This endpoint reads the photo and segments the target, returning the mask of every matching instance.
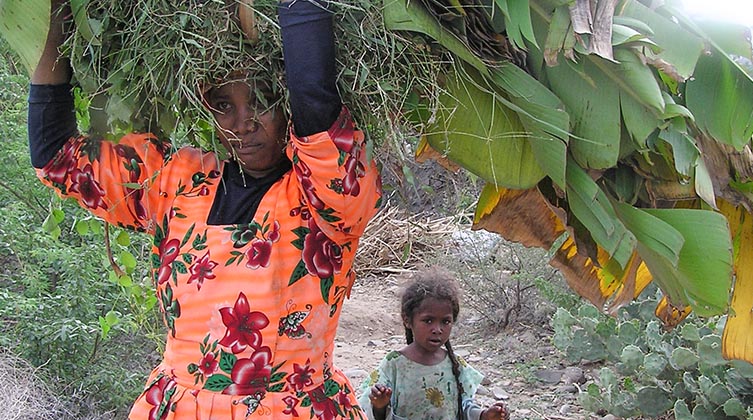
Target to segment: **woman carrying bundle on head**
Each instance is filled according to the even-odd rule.
[[[66,1],[54,0],[46,48],[33,76],[29,99],[29,137],[32,162],[40,179],[64,197],[75,197],[83,208],[113,224],[153,235],[152,276],[168,332],[163,360],[153,371],[131,411],[129,419],[193,419],[294,418],[342,419],[363,417],[349,380],[333,364],[334,337],[343,301],[356,277],[352,267],[360,236],[379,205],[381,190],[376,164],[367,158],[363,134],[355,128],[337,93],[331,5],[328,1],[306,0],[282,1],[278,6],[291,118],[268,84],[255,79],[243,69],[231,69],[232,77],[207,87],[202,94],[215,119],[218,136],[229,157],[191,147],[175,149],[167,141],[148,134],[132,133],[114,142],[78,134],[71,91],[71,67],[58,51],[65,38],[64,22],[70,10]]]

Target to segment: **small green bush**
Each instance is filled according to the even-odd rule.
[[[593,383],[588,384],[579,396],[585,409],[595,412],[606,412],[623,417],[647,416],[654,417],[672,411],[676,420],[753,419],[753,365],[747,362],[723,360],[721,353],[721,335],[726,317],[699,320],[691,314],[677,329],[665,331],[652,313],[658,299],[652,296],[636,302],[622,310],[615,319],[606,315],[587,303],[571,311],[560,307],[551,321],[555,332],[554,343],[573,362],[589,361],[604,363]]]

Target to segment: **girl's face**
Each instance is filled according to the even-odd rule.
[[[210,90],[207,96],[207,102],[219,126],[218,135],[221,142],[231,155],[233,159],[237,160],[245,172],[254,177],[261,177],[272,171],[284,159],[284,150],[286,131],[286,120],[281,110],[277,108],[267,110],[263,109],[249,85],[245,81],[239,80],[225,83]]]
[[[450,301],[432,298],[428,298],[423,300],[411,319],[404,319],[405,325],[413,331],[414,343],[423,353],[432,354],[441,349],[450,338],[453,322],[453,309]]]

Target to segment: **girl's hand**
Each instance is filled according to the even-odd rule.
[[[481,420],[509,420],[509,411],[503,402],[498,402],[483,411],[480,417]]]
[[[370,401],[373,408],[378,409],[382,409],[387,406],[390,402],[392,392],[391,388],[381,384],[376,384],[371,388],[370,397]]]

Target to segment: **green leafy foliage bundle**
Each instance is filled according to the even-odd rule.
[[[172,137],[177,144],[188,143],[213,148],[211,118],[201,100],[202,89],[239,71],[247,72],[247,78],[270,83],[273,92],[284,98],[285,88],[281,42],[275,0],[257,0],[252,3],[260,38],[252,43],[245,37],[237,18],[237,9],[244,6],[233,0],[194,0],[182,2],[159,0],[128,2],[109,0],[90,0],[82,10],[75,11],[76,29],[68,42],[66,54],[71,57],[75,81],[92,104],[92,130],[100,134],[121,130],[151,131],[164,137]],[[381,2],[356,1],[330,3],[335,13],[339,88],[344,101],[373,138],[380,141],[395,133],[410,129],[411,124],[400,112],[419,95],[434,98],[440,69],[448,64],[448,57],[435,53],[421,38],[409,39],[385,29],[381,14]]]

